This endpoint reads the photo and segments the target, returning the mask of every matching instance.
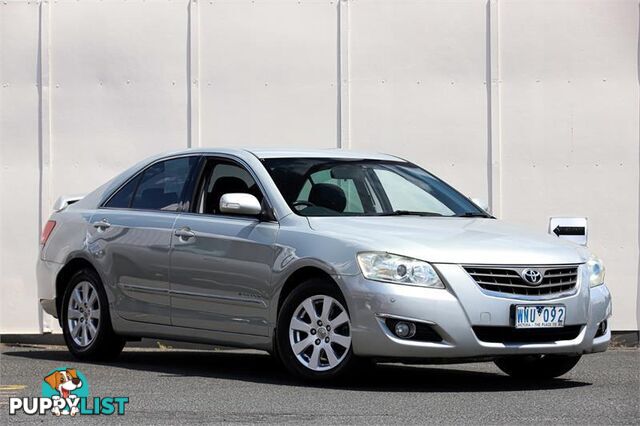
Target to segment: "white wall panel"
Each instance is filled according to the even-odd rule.
[[[39,5],[34,2],[0,2],[0,201],[0,291],[0,330],[4,333],[36,332],[40,330],[39,305],[37,301],[34,266],[38,255],[40,216],[39,155],[39,90],[38,84],[39,56]]]
[[[388,152],[402,156],[429,169],[468,194],[488,199],[487,162],[487,90],[484,83],[487,64],[486,24],[487,10],[485,1],[355,0],[349,4],[349,30],[348,55],[350,147]]]
[[[636,329],[637,286],[628,286],[638,281],[638,213],[639,103],[637,54],[638,50],[638,3],[634,1],[546,1],[531,2],[509,1],[500,3],[500,97],[502,163],[502,218],[544,230],[549,216],[587,216],[589,221],[589,246],[604,259],[607,269],[607,281],[614,298],[613,329]]]
[[[492,200],[499,217],[546,232],[548,216],[572,215],[589,217],[590,245],[608,265],[607,281],[614,296],[613,330],[637,330],[640,313],[638,288],[640,111],[638,56],[639,12],[637,0],[534,1],[488,0],[70,0],[48,1],[7,0],[0,3],[0,224],[0,333],[40,332],[34,269],[41,224],[57,195],[88,191],[133,163],[153,153],[190,146],[239,146],[342,147],[394,153],[426,167],[468,194]]]
[[[52,194],[79,193],[90,190],[130,165],[154,153],[188,147],[187,38],[188,32],[187,1],[145,1],[139,0],[81,1],[60,0],[52,4],[51,27],[52,147],[53,167]]]
[[[337,85],[338,60],[337,43],[337,7],[335,2],[327,0],[311,1],[282,0],[275,1],[226,0],[199,3],[200,61],[201,139],[204,146],[238,145],[253,146],[276,146],[335,147],[338,130],[337,117],[338,90]]]

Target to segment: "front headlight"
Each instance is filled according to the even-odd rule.
[[[401,284],[413,285],[434,288],[444,288],[443,284],[435,270],[429,263],[415,259],[382,252],[364,252],[357,255],[358,263],[365,278],[372,280]]]
[[[589,283],[590,287],[595,287],[603,284],[605,275],[605,269],[604,265],[600,259],[596,256],[592,255],[586,264],[589,278]]]

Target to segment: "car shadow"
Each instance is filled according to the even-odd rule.
[[[591,383],[562,378],[550,380],[530,381],[516,380],[497,372],[476,371],[461,365],[455,367],[443,365],[434,366],[391,364],[382,364],[367,366],[342,381],[318,384],[300,381],[289,375],[276,359],[265,353],[253,352],[172,350],[139,351],[126,349],[115,361],[108,363],[90,363],[116,369],[134,370],[159,373],[159,377],[206,377],[285,386],[304,386],[378,392],[493,392],[558,389],[573,388],[592,385]],[[56,361],[81,368],[86,363],[75,360],[68,352],[60,350],[14,350],[1,353],[5,357],[19,357],[34,360]]]

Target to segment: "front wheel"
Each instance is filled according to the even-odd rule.
[[[503,358],[495,360],[495,364],[505,373],[515,378],[528,379],[549,379],[561,376],[573,369],[580,359],[581,355],[526,355],[524,356],[515,356]]]
[[[325,380],[336,379],[351,370],[355,361],[351,344],[351,322],[344,298],[336,287],[322,279],[310,279],[297,287],[285,300],[279,314],[276,335],[279,356],[287,369],[299,377],[310,380]]]
[[[108,307],[108,300],[99,278],[93,270],[85,269],[74,274],[69,283],[64,294],[61,307],[63,334],[68,348],[74,357],[84,360],[102,360],[114,358],[121,352],[125,344],[125,339],[115,334],[112,328]]]

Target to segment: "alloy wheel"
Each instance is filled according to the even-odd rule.
[[[95,339],[100,328],[100,303],[97,290],[93,284],[88,281],[80,281],[73,289],[67,307],[67,326],[71,337],[76,344],[81,347],[88,347]]]
[[[297,306],[290,322],[289,331],[290,344],[294,354],[301,364],[313,371],[326,371],[337,367],[347,356],[351,343],[351,331],[349,315],[340,302],[328,295],[318,295],[307,298]]]

